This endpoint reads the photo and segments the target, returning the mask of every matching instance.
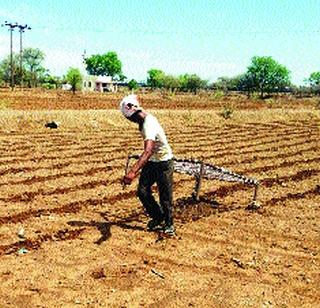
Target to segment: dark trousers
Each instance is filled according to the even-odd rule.
[[[152,218],[158,220],[164,220],[166,225],[172,225],[173,223],[172,211],[173,189],[173,159],[168,161],[158,162],[153,162],[149,161],[143,168],[140,176],[138,189],[137,194],[145,209],[148,215]],[[160,205],[157,203],[152,194],[152,185],[156,183],[158,187]]]

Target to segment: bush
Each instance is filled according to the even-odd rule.
[[[212,99],[222,99],[220,98],[224,97],[224,92],[222,90],[219,90],[215,91],[212,97],[214,98]]]
[[[224,106],[224,107],[220,114],[224,119],[228,119],[232,117],[234,111],[233,110],[230,106]]]
[[[137,90],[139,87],[139,85],[137,81],[133,79],[131,79],[128,83],[128,87],[130,91],[133,90]]]
[[[312,95],[312,88],[310,87],[305,86],[301,86],[297,87],[298,86],[294,86],[293,85],[292,90],[293,95],[294,95],[299,98],[311,97]]]
[[[49,90],[54,89],[57,87],[53,84],[49,83],[43,83],[42,86],[43,88]]]
[[[254,91],[251,95],[252,100],[260,100],[260,96],[259,93],[255,92]]]

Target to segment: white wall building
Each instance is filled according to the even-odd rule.
[[[98,91],[99,92],[114,92],[118,89],[116,85],[113,81],[111,76],[96,76],[88,75],[83,77],[82,90],[88,92]]]

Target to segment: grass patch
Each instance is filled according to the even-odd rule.
[[[0,108],[1,110],[5,109],[9,109],[11,105],[11,102],[9,100],[5,99],[1,99],[0,102]]]
[[[274,98],[267,98],[264,102],[271,107],[274,105],[275,105],[276,101]]]

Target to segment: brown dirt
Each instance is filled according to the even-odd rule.
[[[146,232],[145,227],[147,220],[135,195],[135,183],[123,191],[120,183],[127,153],[140,151],[142,145],[134,125],[126,123],[113,111],[105,111],[98,115],[91,112],[64,114],[50,112],[50,117],[63,117],[63,125],[57,130],[46,129],[43,124],[48,117],[47,113],[24,114],[28,126],[19,126],[19,116],[3,112],[1,121],[11,126],[2,125],[0,135],[0,287],[0,307],[161,307],[167,306],[226,307],[320,307],[320,210],[319,162],[320,152],[319,112],[279,110],[264,112],[243,111],[227,122],[212,111],[189,113],[171,110],[157,113],[166,130],[177,157],[195,157],[258,179],[261,183],[258,196],[262,207],[256,211],[245,210],[252,197],[252,189],[241,184],[203,180],[199,202],[194,202],[190,197],[195,181],[186,175],[175,174],[174,207],[177,237],[167,238],[160,233]],[[98,126],[79,125],[79,119],[94,119]],[[25,237],[17,236],[23,226]]]
[[[318,101],[318,97],[299,99],[291,95],[277,95],[270,99],[248,99],[246,95],[232,93],[226,96],[216,98],[215,92],[203,92],[196,95],[185,93],[170,94],[164,93],[146,93],[142,90],[139,94],[140,99],[144,107],[148,109],[178,109],[182,110],[191,109],[199,110],[206,109],[221,109],[226,106],[232,109],[241,110],[256,109],[279,108],[293,108],[297,109],[306,108],[316,108]],[[13,92],[7,89],[0,88],[0,106],[18,110],[63,110],[67,109],[78,110],[114,109],[118,107],[119,102],[125,93],[86,93],[78,92],[74,95],[70,92],[60,90],[28,89],[17,89]]]

